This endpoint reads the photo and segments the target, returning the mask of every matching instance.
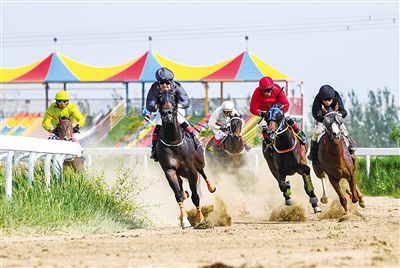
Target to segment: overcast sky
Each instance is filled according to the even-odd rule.
[[[86,64],[103,66],[121,64],[141,55],[150,48],[146,36],[153,36],[152,49],[164,56],[180,63],[191,65],[210,65],[230,58],[245,50],[244,36],[249,35],[248,49],[267,63],[284,73],[304,81],[306,107],[311,106],[312,98],[322,84],[331,84],[334,88],[344,92],[354,89],[362,100],[367,100],[367,90],[388,87],[396,96],[397,104],[399,96],[399,1],[353,2],[286,2],[282,3],[236,2],[155,2],[151,3],[135,2],[128,3],[118,2],[31,2],[3,1],[1,5],[2,54],[1,67],[15,67],[27,65],[44,57],[54,51],[53,36],[58,38],[57,50],[67,56]],[[227,92],[233,96],[246,96],[254,91],[254,84],[226,85]],[[203,97],[201,86],[194,85],[186,89],[193,97]],[[218,96],[219,92],[216,87],[210,96]]]

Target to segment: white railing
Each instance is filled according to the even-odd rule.
[[[62,174],[63,168],[63,163],[65,159],[76,156],[80,157],[82,152],[82,148],[78,143],[67,141],[51,140],[27,137],[11,136],[0,135],[0,160],[6,159],[6,197],[11,199],[12,191],[12,175],[13,159],[15,165],[18,165],[21,160],[28,159],[28,178],[30,183],[32,184],[34,179],[34,168],[37,160],[44,157],[45,159],[44,169],[45,173],[46,184],[49,189],[50,185],[50,179],[51,175],[50,170],[51,162],[53,162],[52,170],[55,176]]]
[[[148,162],[148,156],[150,153],[150,148],[84,148],[84,154],[88,156],[89,166],[91,165],[91,156],[94,155],[143,155],[145,168],[147,168]],[[400,156],[400,148],[358,148],[356,152],[357,156],[366,156],[366,164],[367,174],[369,177],[370,171],[370,156]],[[249,154],[255,156],[255,163],[258,168],[259,158],[261,154],[261,147],[257,147],[250,150]]]

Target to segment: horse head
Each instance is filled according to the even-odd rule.
[[[340,128],[340,126],[343,122],[343,118],[335,111],[331,109],[329,109],[325,115],[324,117],[323,124],[326,132],[330,138],[331,139],[335,140],[340,139],[342,138],[342,134]]]
[[[243,125],[243,121],[240,116],[236,115],[235,115],[231,117],[228,124],[229,128],[229,135],[236,137],[240,137],[241,135]]]
[[[270,135],[271,138],[275,140],[276,136],[277,131],[283,127],[285,122],[285,118],[283,108],[284,107],[280,104],[275,104],[270,107],[264,119],[267,123],[268,128],[271,134]]]
[[[65,140],[69,141],[72,139],[73,133],[73,128],[70,119],[64,116],[61,116],[59,119],[59,123],[57,127],[57,136],[58,136],[60,140]]]
[[[157,102],[159,106],[159,110],[161,118],[164,123],[173,123],[173,119],[177,117],[177,111],[178,101],[175,94],[174,90],[162,90],[158,97]]]

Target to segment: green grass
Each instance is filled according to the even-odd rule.
[[[357,165],[358,165],[356,173],[357,175],[359,185],[363,194],[373,196],[389,196],[400,197],[400,157],[396,156],[392,156],[388,157],[371,157],[370,174],[368,177],[366,174],[366,158],[357,158]]]
[[[75,233],[95,233],[112,232],[141,227],[148,223],[143,205],[137,199],[142,190],[138,185],[138,178],[129,171],[120,172],[112,185],[108,187],[103,176],[90,176],[86,174],[75,174],[66,169],[64,178],[52,181],[49,192],[43,179],[34,180],[33,188],[29,185],[26,170],[17,169],[13,175],[13,191],[11,200],[6,201],[5,194],[4,168],[0,173],[0,207],[2,214],[0,221],[0,229],[2,233],[17,234],[25,233],[34,234],[49,234],[62,232]],[[35,173],[35,178],[44,178],[43,168],[36,168]]]
[[[136,115],[132,110],[131,112],[128,116],[124,116],[124,118],[110,131],[105,139],[101,142],[100,146],[115,146],[115,144],[120,142],[124,142],[124,138],[125,136],[133,133],[138,129],[144,117]]]

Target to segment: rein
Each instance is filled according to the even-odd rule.
[[[295,149],[297,145],[298,141],[296,136],[294,144],[290,147],[286,149],[282,150],[277,149],[275,145],[275,139],[273,142],[273,147],[277,153],[286,153],[291,151]],[[290,127],[286,124],[285,123],[285,128],[283,128],[280,132],[279,129],[283,127],[282,126],[284,121],[283,120],[278,128],[278,130],[276,133],[276,136],[278,136],[283,133],[287,131],[289,128]]]
[[[169,144],[165,142],[160,138],[159,139],[165,146],[170,147],[178,147],[183,143],[184,137],[184,135],[182,139],[179,143],[175,144]]]

